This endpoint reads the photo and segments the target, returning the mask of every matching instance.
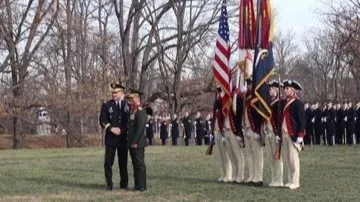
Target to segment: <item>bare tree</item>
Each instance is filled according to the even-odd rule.
[[[13,148],[18,150],[21,146],[22,128],[21,111],[24,109],[21,107],[24,99],[23,95],[26,79],[29,73],[28,68],[34,55],[42,44],[47,36],[57,16],[59,8],[59,4],[57,0],[48,1],[44,0],[35,1],[29,0],[26,5],[21,1],[16,1],[4,0],[5,6],[0,19],[1,32],[5,41],[8,54],[3,64],[7,65],[7,59],[8,59],[11,72],[12,83],[13,105],[14,118],[13,123],[14,132],[13,137]]]

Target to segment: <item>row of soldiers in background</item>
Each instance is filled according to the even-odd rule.
[[[146,126],[146,136],[148,140],[148,145],[152,145],[156,134],[161,140],[161,144],[165,146],[167,138],[171,137],[173,147],[174,146],[178,145],[178,139],[180,136],[180,131],[182,131],[182,137],[184,138],[185,146],[189,146],[193,131],[194,133],[195,144],[200,146],[204,144],[209,145],[212,140],[213,136],[211,133],[211,125],[213,121],[211,116],[209,115],[204,119],[199,111],[194,118],[190,117],[188,112],[186,110],[184,117],[179,120],[179,119],[175,113],[171,119],[165,116],[159,117],[152,117],[148,122]]]
[[[318,145],[321,144],[327,145],[344,144],[360,144],[360,101],[357,102],[354,108],[352,101],[339,102],[333,103],[332,100],[324,103],[322,107],[319,104],[319,102],[310,103],[306,102],[305,104],[306,124],[306,135],[304,139],[304,143],[309,145],[314,144]]]

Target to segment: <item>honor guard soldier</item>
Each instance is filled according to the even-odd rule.
[[[134,179],[134,191],[146,191],[146,167],[144,157],[145,159],[145,148],[146,144],[145,131],[147,120],[152,116],[152,112],[151,108],[144,109],[141,105],[140,97],[142,93],[136,90],[132,89],[127,97],[130,101],[132,105],[132,111],[130,117],[129,125],[128,144],[129,149],[133,167]]]
[[[203,142],[205,130],[204,131],[205,125],[205,121],[201,115],[201,113],[199,112],[197,112],[195,120],[196,134],[196,145],[200,146],[203,145]]]
[[[185,146],[189,146],[189,140],[191,139],[192,125],[192,121],[190,117],[189,118],[189,114],[188,111],[186,111],[182,121],[184,129],[184,134]]]
[[[337,102],[336,107],[336,128],[335,143],[338,144],[343,144],[343,139],[342,139],[344,132],[344,110],[341,104],[341,102]]]
[[[284,92],[286,96],[286,101],[284,105],[283,112],[283,119],[281,128],[282,132],[282,152],[287,170],[288,176],[288,182],[285,186],[291,189],[296,189],[300,187],[300,166],[299,153],[303,147],[303,140],[305,128],[305,114],[304,105],[300,99],[298,99],[295,91],[302,90],[301,85],[297,82],[293,80],[285,80],[283,83],[284,88]]]
[[[172,145],[175,146],[177,145],[177,141],[179,137],[179,125],[178,118],[176,114],[173,114],[172,120],[171,123],[171,133],[172,141]]]
[[[313,138],[313,123],[312,121],[314,117],[314,113],[312,108],[310,107],[308,102],[306,102],[305,105],[306,124],[305,133],[306,131],[306,136],[304,138],[304,144],[307,145],[314,144],[315,142]]]
[[[349,100],[347,103],[346,116],[345,115],[346,128],[346,132],[347,132],[346,136],[347,144],[356,144],[355,135],[355,122],[356,114],[355,110],[352,105],[352,101]]]
[[[107,186],[107,190],[111,191],[113,190],[112,173],[112,167],[116,151],[118,155],[118,162],[120,173],[120,189],[128,189],[128,182],[127,159],[128,155],[127,142],[127,138],[128,128],[127,126],[130,114],[130,107],[128,103],[123,99],[124,95],[123,91],[125,87],[118,83],[113,83],[110,85],[112,94],[112,99],[102,104],[100,113],[99,120],[101,126],[105,131],[105,158],[104,167],[105,175]]]
[[[356,127],[355,129],[356,137],[357,144],[360,144],[360,101],[358,101],[356,105],[355,111],[356,111],[355,123]]]
[[[280,156],[279,157],[275,157],[276,150],[279,146],[281,137],[279,129],[280,128],[280,124],[282,113],[282,103],[279,97],[279,90],[280,86],[279,82],[274,80],[268,83],[269,87],[269,92],[271,100],[271,119],[264,124],[265,142],[265,148],[267,152],[267,157],[269,161],[270,165],[271,175],[271,183],[268,185],[271,187],[283,187],[283,162]]]
[[[264,143],[262,142],[260,134],[261,126],[263,124],[263,120],[260,114],[257,113],[255,109],[251,105],[252,94],[251,96],[252,89],[252,81],[248,78],[247,83],[248,90],[246,94],[244,116],[244,137],[246,158],[246,164],[248,168],[248,177],[245,181],[247,184],[255,186],[263,186],[263,151]]]
[[[218,86],[216,90],[216,98],[214,104],[213,113],[214,121],[212,125],[212,133],[214,134],[214,138],[215,146],[217,149],[217,156],[219,160],[220,170],[221,175],[219,179],[218,178],[218,182],[231,182],[233,177],[232,165],[230,159],[229,153],[227,152],[226,143],[226,132],[227,132],[225,128],[225,117],[222,111],[222,90],[220,86]]]
[[[334,108],[333,105],[332,101],[328,101],[327,106],[327,115],[325,119],[325,120],[327,124],[327,131],[326,129],[327,135],[327,141],[328,145],[335,145],[335,137],[336,127],[335,123],[336,113]]]
[[[323,132],[322,129],[322,120],[321,122],[322,116],[322,111],[319,106],[319,102],[315,102],[314,109],[314,125],[315,139],[315,143],[316,145],[320,145],[321,141],[321,136]]]

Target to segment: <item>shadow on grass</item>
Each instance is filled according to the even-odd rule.
[[[15,177],[19,180],[22,180],[29,181],[37,183],[41,185],[54,185],[54,184],[62,186],[72,187],[76,187],[86,189],[92,189],[105,190],[105,182],[104,184],[92,183],[87,183],[77,182],[65,180],[48,178],[40,177],[25,177],[23,178],[19,177]]]

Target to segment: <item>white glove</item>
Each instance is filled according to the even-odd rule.
[[[247,92],[247,87],[246,86],[242,86],[241,88],[240,86],[240,92],[244,93]]]
[[[324,122],[324,118],[321,118],[321,122]]]
[[[327,118],[325,116],[324,121],[325,122],[327,122]]]
[[[239,136],[236,136],[236,140],[240,142],[243,141],[243,138]]]
[[[347,122],[347,115],[344,119],[345,122]]]
[[[298,137],[296,141],[296,143],[301,144],[303,142],[303,138],[302,137]]]
[[[259,140],[260,139],[260,135],[256,133],[254,133],[254,138],[255,140]]]
[[[315,118],[313,118],[312,121],[312,123],[315,123]]]
[[[276,135],[276,142],[278,145],[281,141],[281,138],[280,137]]]
[[[149,126],[149,124],[146,124],[147,129]]]

